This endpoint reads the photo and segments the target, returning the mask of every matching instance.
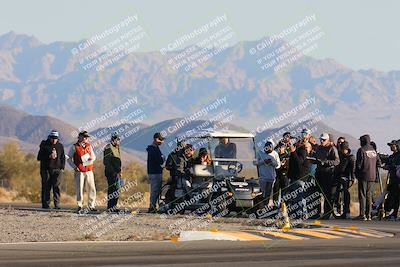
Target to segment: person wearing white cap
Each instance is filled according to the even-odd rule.
[[[316,179],[319,187],[322,194],[324,198],[324,213],[321,219],[329,219],[332,213],[332,189],[333,185],[334,173],[335,166],[339,165],[340,161],[339,155],[336,147],[331,145],[329,133],[322,133],[320,136],[320,145],[316,149],[315,155],[317,167],[316,172]],[[318,208],[318,214],[321,214],[322,205],[320,204]]]
[[[42,140],[39,151],[37,156],[37,160],[40,161],[40,171],[42,183],[42,195],[41,193],[42,208],[46,209],[50,208],[50,191],[53,190],[53,195],[54,205],[56,209],[60,209],[60,186],[62,175],[62,173],[65,168],[65,156],[64,149],[63,145],[59,141],[59,134],[56,130],[52,130],[48,136],[47,140]]]

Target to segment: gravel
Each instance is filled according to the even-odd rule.
[[[187,215],[179,215],[169,216],[153,214],[139,213],[129,213],[121,215],[103,213],[94,215],[80,215],[67,211],[51,211],[47,212],[39,211],[31,211],[8,208],[2,208],[0,211],[0,243],[29,242],[72,241],[81,241],[86,240],[101,241],[105,240],[110,241],[136,241],[159,240],[169,240],[178,235],[180,231],[191,230],[226,230],[224,231],[256,229],[256,226],[249,223],[249,219],[241,218],[215,218]]]

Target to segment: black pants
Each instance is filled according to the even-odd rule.
[[[333,197],[337,208],[338,213],[342,213],[345,214],[350,213],[350,196],[349,187],[350,181],[345,177],[339,177],[341,178],[336,178],[335,184],[332,190],[334,197]],[[342,190],[343,194],[343,210],[340,210],[340,201],[339,197],[340,189]]]
[[[374,182],[371,182],[363,180],[358,180],[358,190],[360,210],[360,216],[364,216],[369,217],[371,216],[372,204],[372,194]]]
[[[40,173],[41,175],[42,185],[41,200],[43,209],[44,208],[48,208],[50,205],[50,193],[52,189],[53,191],[53,195],[54,205],[55,207],[59,207],[60,203],[60,187],[62,176],[62,171],[59,169],[41,169]]]
[[[107,177],[108,186],[107,195],[108,193],[107,198],[108,201],[107,205],[107,209],[111,211],[115,210],[117,205],[119,195],[118,194],[118,190],[119,186],[118,184],[118,180],[116,176],[110,176],[112,175],[108,176]]]
[[[294,180],[296,181],[291,181],[286,194],[290,198],[288,202],[288,213],[290,218],[293,219],[305,219],[306,214],[306,210],[304,196],[304,181],[300,180]]]
[[[323,206],[324,212],[322,218],[327,219],[329,219],[332,213],[332,198],[333,175],[333,168],[327,168],[323,169],[317,169],[316,174],[316,179],[319,189],[320,193],[323,195],[324,199],[324,208]],[[321,202],[318,206],[318,214],[321,214],[322,204]]]
[[[279,197],[279,190],[281,190],[281,196],[283,196],[288,188],[289,183],[287,175],[287,171],[285,170],[278,169],[276,178],[273,188],[273,197],[274,201],[277,201]]]
[[[386,211],[390,211],[392,209],[394,210],[393,215],[393,216],[397,218],[398,210],[399,210],[400,198],[400,186],[398,181],[397,180],[395,181],[391,181],[388,186],[388,200],[389,198],[388,204],[389,204],[387,208],[385,208]]]

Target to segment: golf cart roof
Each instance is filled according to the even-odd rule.
[[[204,129],[206,130],[196,131],[191,131],[191,133],[190,134],[185,136],[186,135],[179,136],[176,138],[180,139],[180,137],[183,137],[183,139],[190,138],[205,138],[209,137],[218,138],[251,138],[255,137],[253,133],[248,132],[231,130],[221,129],[222,130]]]

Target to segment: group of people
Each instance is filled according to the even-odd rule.
[[[367,134],[360,137],[360,147],[355,155],[353,155],[348,142],[344,137],[338,137],[336,144],[330,134],[322,133],[319,138],[319,145],[309,129],[303,129],[299,138],[293,138],[289,132],[284,133],[282,138],[275,147],[272,141],[267,141],[262,152],[258,154],[257,164],[259,168],[260,184],[266,204],[270,205],[284,194],[296,192],[296,196],[289,205],[296,204],[301,211],[299,217],[330,219],[333,213],[333,208],[338,200],[337,195],[339,191],[343,192],[343,208],[340,212],[340,217],[344,219],[350,219],[350,194],[349,189],[354,182],[358,183],[359,216],[355,219],[366,220],[372,220],[372,211],[374,186],[379,180],[379,166],[389,171],[389,195],[385,207],[386,212],[391,214],[391,219],[396,219],[399,206],[400,154],[399,149],[400,141],[394,140],[388,144],[393,154],[383,161],[376,149],[376,145]],[[311,212],[305,199],[315,192],[319,192],[324,201],[319,201],[315,212]],[[316,186],[306,189],[302,188],[307,181],[313,181]]]
[[[268,140],[253,163],[258,166],[260,186],[267,206],[282,198],[283,194],[298,193],[293,201],[297,204],[303,203],[302,211],[307,214],[312,214],[304,200],[308,195],[318,192],[324,201],[320,201],[314,213],[309,218],[329,219],[332,215],[337,193],[339,189],[343,192],[343,209],[340,216],[344,219],[350,219],[350,194],[349,190],[353,183],[357,183],[360,213],[357,219],[371,221],[374,185],[379,181],[379,167],[388,171],[388,195],[384,204],[385,211],[395,220],[399,209],[400,185],[400,140],[388,143],[393,155],[385,157],[377,152],[376,146],[368,134],[360,137],[360,147],[354,156],[345,137],[339,137],[335,143],[331,134],[323,133],[319,136],[319,145],[309,129],[303,129],[300,137],[296,138],[286,131],[277,145]],[[78,134],[78,139],[65,155],[64,147],[59,140],[59,133],[53,129],[46,140],[41,142],[37,158],[40,162],[40,173],[42,181],[42,208],[46,209],[50,208],[50,194],[52,189],[55,209],[60,209],[60,185],[66,162],[73,168],[76,185],[76,193],[78,212],[83,210],[83,192],[85,187],[88,194],[88,211],[96,211],[96,188],[93,170],[96,157],[89,141],[88,131],[83,131]],[[157,212],[157,203],[161,193],[163,168],[168,169],[173,182],[177,182],[177,178],[187,176],[190,167],[196,164],[211,165],[211,158],[206,148],[200,148],[195,158],[195,147],[182,141],[177,143],[177,147],[165,158],[160,149],[165,139],[160,133],[154,133],[152,144],[147,147],[147,170],[150,187],[150,201],[149,212],[153,213]],[[108,184],[107,211],[117,212],[118,190],[121,186],[122,170],[120,145],[121,140],[117,133],[112,133],[109,144],[105,145],[103,161]],[[221,138],[220,143],[214,150],[215,158],[236,158],[236,145],[227,138]],[[308,181],[313,181],[316,186],[306,190],[299,190]]]
[[[147,169],[150,185],[150,202],[149,213],[157,213],[157,203],[161,194],[162,182],[162,174],[164,167],[170,174],[170,182],[172,189],[166,194],[173,194],[169,197],[172,201],[175,188],[185,188],[188,192],[185,181],[190,177],[190,170],[193,165],[211,165],[212,163],[210,154],[208,152],[207,148],[203,147],[199,149],[197,154],[195,157],[195,150],[193,144],[188,144],[184,141],[177,141],[177,147],[165,158],[159,147],[164,141],[164,137],[159,133],[155,133],[153,137],[153,143],[147,147],[148,156],[147,159]],[[216,158],[236,158],[236,145],[230,142],[229,138],[221,138],[220,143],[215,147],[214,154]]]
[[[85,188],[88,194],[88,211],[96,211],[96,189],[94,175],[93,171],[96,158],[93,148],[89,141],[90,136],[87,131],[83,131],[78,134],[77,141],[70,148],[68,154],[65,154],[63,145],[59,140],[59,134],[56,130],[52,130],[46,139],[41,142],[39,151],[36,159],[40,162],[40,171],[42,188],[41,201],[43,209],[50,209],[50,199],[51,191],[53,191],[54,209],[60,209],[60,186],[66,162],[69,164],[74,171],[74,177],[76,184],[77,210],[80,214],[83,210],[83,193]],[[107,210],[111,212],[118,212],[117,206],[118,198],[118,190],[121,183],[122,167],[121,163],[120,140],[119,136],[116,132],[111,134],[110,143],[105,146],[104,151],[103,163],[105,167],[105,174],[108,183],[107,206]]]

